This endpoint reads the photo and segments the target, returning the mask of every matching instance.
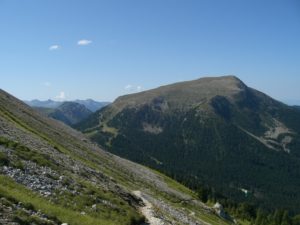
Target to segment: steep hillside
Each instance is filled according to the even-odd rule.
[[[209,189],[214,198],[220,194],[237,202],[248,202],[256,204],[267,209],[283,208],[295,213],[300,213],[300,137],[300,111],[281,103],[258,91],[249,87],[233,75],[224,77],[213,77],[178,83],[139,93],[120,97],[112,104],[93,114],[86,120],[76,126],[83,131],[94,141],[116,154],[159,170],[194,188],[203,187]]]
[[[149,224],[153,225],[172,224],[228,224],[230,223],[220,218],[214,210],[200,202],[192,191],[163,175],[137,164],[103,151],[93,144],[82,134],[52,119],[45,117],[22,102],[0,89],[0,224],[44,224],[95,225],[122,225],[130,224],[140,225]]]

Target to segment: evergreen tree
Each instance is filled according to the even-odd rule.
[[[272,224],[277,225],[281,225],[282,222],[283,212],[284,211],[276,209],[274,213],[273,218]]]
[[[292,222],[293,225],[300,225],[300,215],[297,215],[293,217]]]
[[[198,194],[198,198],[205,203],[208,201],[209,194],[209,190],[207,188],[203,187],[199,187],[197,192]]]
[[[266,221],[266,217],[267,217],[263,210],[260,208],[259,208],[257,212],[257,217],[256,215],[255,223],[253,224],[258,225],[264,225]]]
[[[291,220],[289,216],[289,214],[287,210],[285,210],[283,214],[282,219],[281,225],[291,225]]]

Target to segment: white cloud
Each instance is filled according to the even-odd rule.
[[[44,82],[43,85],[43,86],[50,87],[51,85],[51,83],[47,81],[48,82]]]
[[[77,45],[81,45],[82,46],[91,44],[93,42],[91,40],[81,39],[83,40],[79,40],[77,43]]]
[[[131,91],[133,88],[133,86],[129,84],[127,85],[123,88],[127,91]]]
[[[142,86],[138,85],[139,86],[134,86],[130,84],[127,85],[123,88],[128,92],[139,92],[143,89]]]
[[[66,96],[64,91],[61,91],[58,96],[54,97],[58,100],[61,101],[65,100]]]
[[[56,50],[58,50],[62,47],[58,45],[53,45],[49,47],[50,52],[51,51]]]

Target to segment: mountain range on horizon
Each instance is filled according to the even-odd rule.
[[[81,100],[65,101],[57,101],[49,99],[47,100],[41,100],[35,99],[33,100],[24,100],[25,103],[32,107],[38,107],[55,109],[56,108],[63,104],[65,102],[73,102],[78,103],[85,106],[87,109],[93,112],[94,112],[107,105],[111,103],[103,101],[103,102],[96,101],[92,99]]]

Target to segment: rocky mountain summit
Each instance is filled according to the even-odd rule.
[[[155,171],[104,151],[91,142],[81,133],[50,118],[44,116],[7,93],[0,89],[0,224],[38,224],[99,225],[135,225],[149,224],[153,225],[172,224],[188,224],[192,225],[201,224],[230,224],[230,220],[225,220],[218,216],[214,208],[206,205],[199,201],[195,193],[171,179]]]

